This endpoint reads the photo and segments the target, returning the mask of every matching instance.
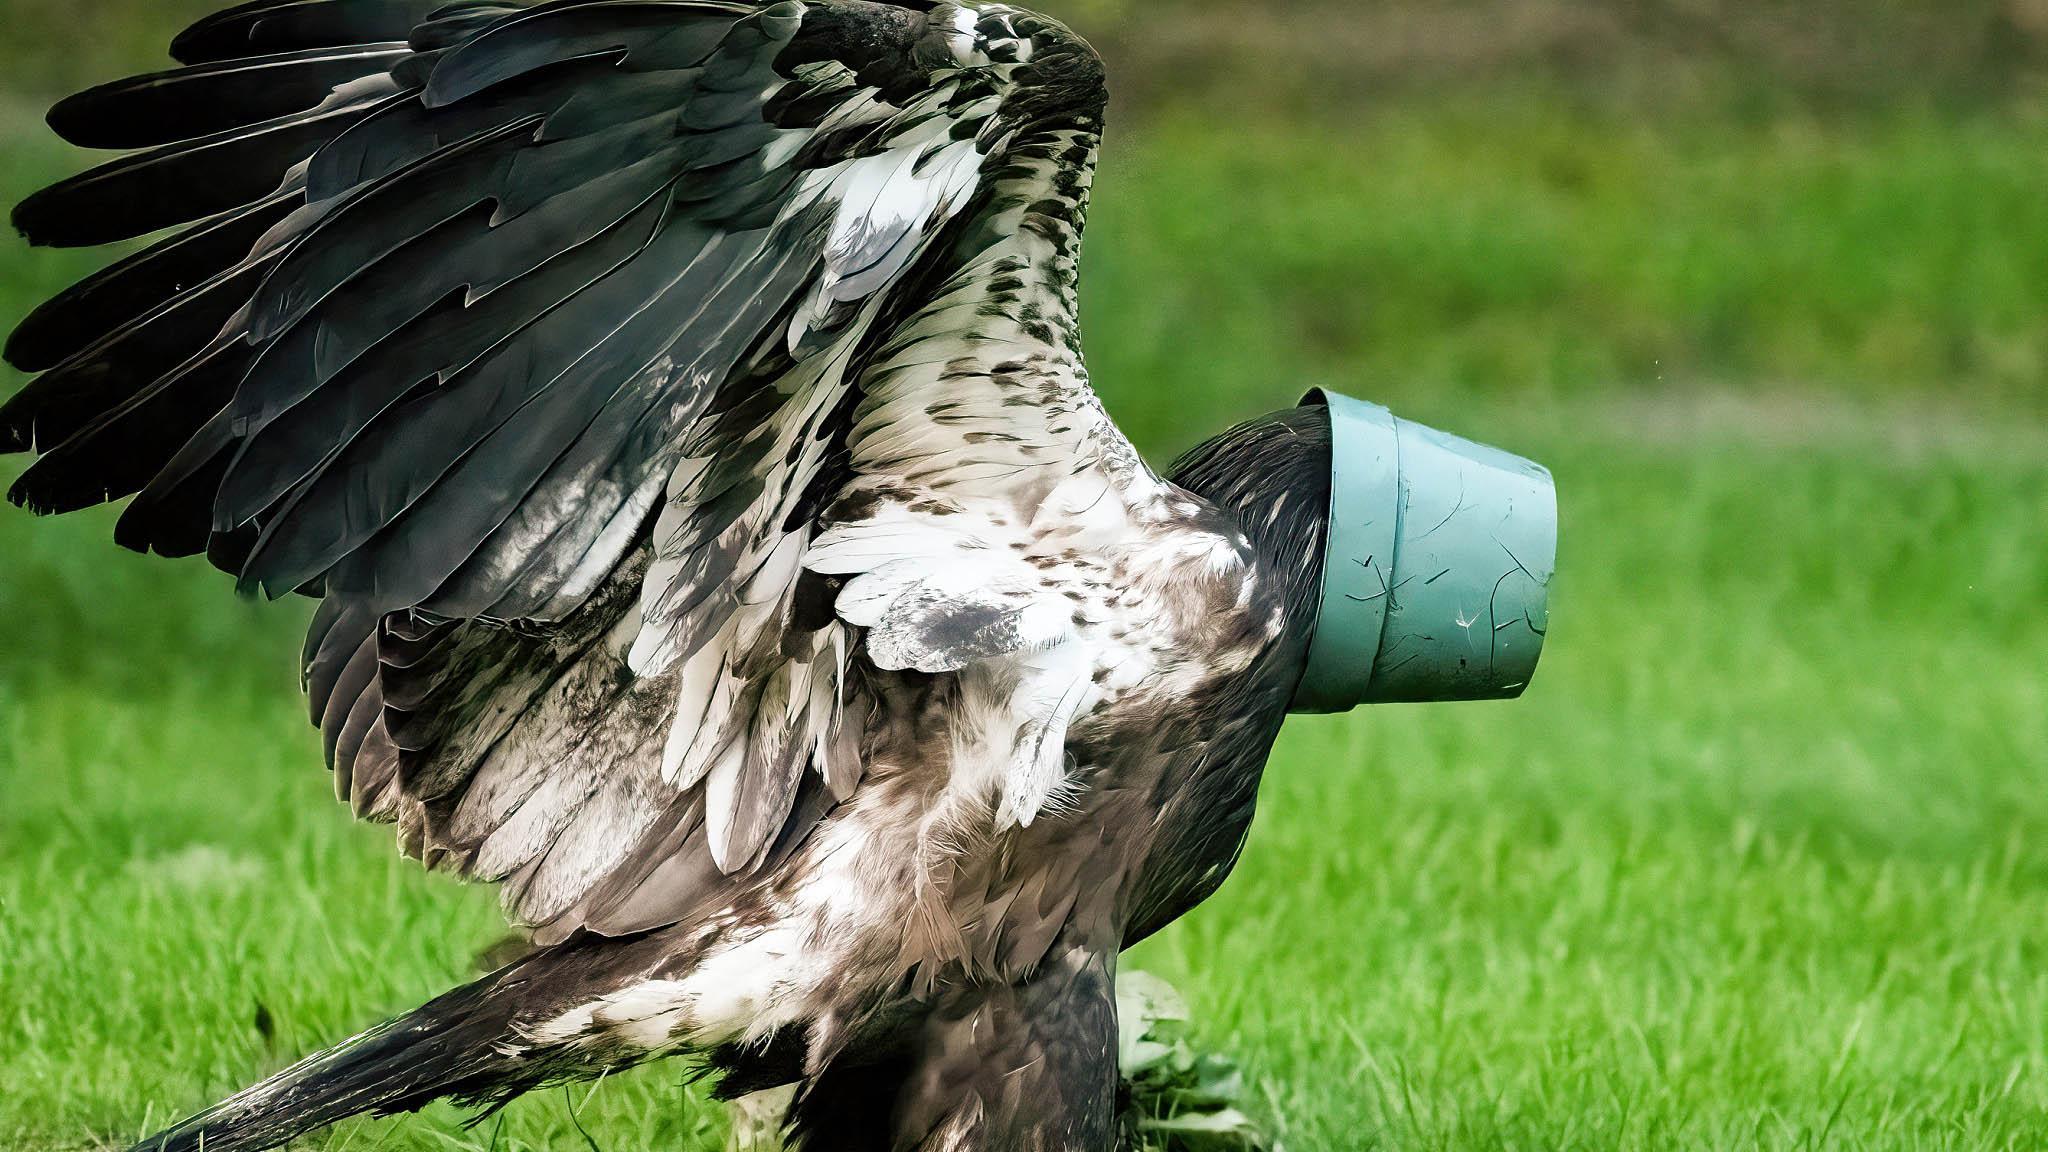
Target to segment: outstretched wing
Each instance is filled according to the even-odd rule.
[[[42,374],[0,411],[0,448],[43,452],[11,495],[54,512],[132,495],[118,540],[173,556],[205,551],[246,587],[323,597],[306,653],[307,684],[342,791],[364,815],[399,821],[409,852],[506,886],[514,915],[531,925],[625,930],[674,911],[682,893],[769,862],[861,778],[865,670],[954,673],[1009,725],[979,771],[1007,821],[1029,822],[1059,787],[1066,725],[1113,685],[1142,640],[1097,634],[1118,593],[1117,548],[1171,499],[1106,419],[1087,386],[1074,329],[1076,260],[1103,99],[1099,62],[1053,21],[997,5],[689,0],[556,0],[527,9],[490,0],[258,0],[201,22],[175,42],[184,69],[98,88],[57,106],[50,123],[74,143],[141,150],[36,195],[14,218],[34,243],[95,245],[182,225],[185,229],[46,303],[13,334],[8,358]]]

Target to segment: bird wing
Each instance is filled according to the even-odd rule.
[[[1122,549],[1173,500],[1106,417],[1088,386],[1075,329],[1075,267],[1104,98],[1099,60],[1055,21],[995,4],[557,0],[528,8],[485,0],[258,0],[202,21],[175,41],[182,69],[92,89],[57,106],[50,123],[76,144],[140,150],[33,196],[14,215],[32,242],[84,246],[184,228],[43,305],[12,335],[8,358],[40,375],[0,411],[0,448],[43,452],[11,495],[46,512],[132,496],[116,534],[130,548],[209,556],[248,589],[320,595],[304,671],[340,790],[365,816],[398,821],[408,852],[506,887],[513,915],[527,925],[629,929],[674,911],[683,893],[767,866],[861,779],[867,672],[956,673],[1002,737],[972,769],[1007,823],[1029,823],[1062,786],[1065,732],[1148,642],[1142,628],[1112,627]]]

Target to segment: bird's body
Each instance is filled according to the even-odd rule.
[[[0,413],[0,446],[45,452],[13,495],[47,512],[133,495],[119,539],[169,556],[204,552],[249,588],[321,598],[302,671],[340,795],[429,866],[497,884],[534,951],[505,969],[302,1064],[144,1145],[169,1150],[261,1148],[357,1112],[406,1110],[442,1096],[482,1101],[668,1054],[698,1059],[733,1091],[801,1081],[793,1126],[817,1148],[1095,1152],[1113,1140],[1116,954],[1212,893],[1242,846],[1264,761],[1300,677],[1315,617],[1330,444],[1321,415],[1303,409],[1219,438],[1166,481],[1140,460],[1089,390],[1077,332],[1077,266],[1104,101],[1100,61],[1057,22],[998,4],[560,0],[529,9],[485,0],[259,0],[200,23],[176,43],[183,70],[97,89],[58,106],[51,123],[82,145],[151,148],[31,198],[15,219],[34,242],[85,245],[189,223],[189,229],[46,304],[9,341],[10,359],[44,373]]]

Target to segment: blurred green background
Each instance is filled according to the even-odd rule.
[[[1224,893],[1136,957],[1189,992],[1202,1039],[1246,1061],[1260,1107],[1292,1149],[2039,1148],[2048,1138],[2048,0],[1182,0],[1047,0],[1103,48],[1121,106],[1098,186],[1085,285],[1091,367],[1112,411],[1155,458],[1324,384],[1546,461],[1559,475],[1565,534],[1547,663],[1520,704],[1397,709],[1293,724],[1273,764],[1248,857]],[[0,515],[0,1145],[38,1149],[112,1146],[461,979],[500,928],[488,893],[424,878],[332,803],[291,680],[299,606],[238,603],[211,571],[118,554],[104,514],[46,523]],[[205,0],[0,0],[0,203],[78,164],[36,122],[52,94],[146,66]],[[458,1113],[347,1128],[317,1148],[716,1148],[724,1122],[660,1067],[513,1108],[501,1129],[463,1130]],[[0,324],[92,265],[97,256],[33,251],[0,242]]]

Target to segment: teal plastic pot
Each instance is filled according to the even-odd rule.
[[[1503,699],[1522,695],[1535,671],[1548,627],[1547,597],[1555,560],[1558,522],[1554,483],[1548,470],[1526,459],[1397,417],[1382,407],[1319,389],[1303,402],[1327,407],[1333,436],[1332,493],[1321,605],[1307,669],[1293,706],[1297,712],[1340,713],[1362,704]]]

